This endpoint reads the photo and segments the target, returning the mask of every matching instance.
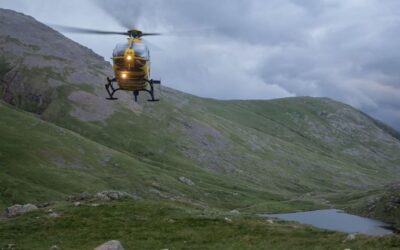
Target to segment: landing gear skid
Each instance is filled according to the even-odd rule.
[[[105,86],[106,90],[109,95],[109,97],[105,99],[110,100],[116,100],[119,98],[114,98],[115,91],[116,92],[121,89],[119,88],[115,89],[112,83],[115,82],[116,82],[116,78],[110,79],[108,76],[107,79],[108,83]]]
[[[146,89],[146,88],[138,90],[132,91],[133,93],[134,101],[137,102],[137,98],[139,94],[141,91],[146,92],[150,95],[151,99],[146,100],[150,102],[155,102],[159,101],[159,99],[155,99],[154,94],[154,84],[161,84],[161,82],[162,81],[150,79],[152,80],[145,80],[149,83],[150,89]],[[108,83],[106,84],[105,85],[106,90],[109,96],[109,97],[105,98],[108,100],[116,100],[119,98],[115,98],[114,95],[114,93],[122,89],[118,88],[114,88],[113,83],[114,82],[116,82],[116,78],[109,79],[111,78],[107,77],[107,79]]]

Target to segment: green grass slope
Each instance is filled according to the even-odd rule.
[[[198,166],[209,172],[231,177],[269,190],[281,194],[295,196],[311,193],[338,193],[356,189],[374,188],[399,178],[400,157],[397,153],[400,148],[400,141],[376,125],[374,121],[360,112],[346,105],[327,99],[301,97],[267,101],[219,101],[199,98],[165,88],[162,102],[154,104],[143,104],[135,110],[129,109],[117,102],[109,105],[121,105],[120,109],[115,109],[108,118],[96,121],[88,121],[76,115],[76,110],[82,107],[79,103],[69,102],[68,97],[75,91],[65,93],[44,112],[42,118],[76,132],[92,140],[118,150],[143,158],[169,165],[182,166],[189,164]]]
[[[118,188],[121,184],[122,177],[125,188],[129,186],[133,188],[137,179],[146,174],[142,172],[145,164],[134,160],[120,153],[88,140],[74,133],[43,121],[31,114],[19,111],[3,103],[0,103],[0,112],[1,116],[0,125],[0,169],[0,182],[1,198],[0,203],[3,207],[18,202],[33,202],[51,200],[67,194],[84,190],[95,190],[111,188]]]
[[[70,194],[86,191],[93,192],[105,190],[121,190],[133,193],[143,198],[182,200],[189,201],[207,207],[216,207],[230,209],[238,207],[246,207],[265,201],[273,211],[313,207],[311,201],[297,204],[289,201],[287,197],[273,193],[256,185],[235,179],[230,176],[215,174],[190,164],[173,165],[167,162],[159,162],[135,156],[125,151],[117,151],[87,139],[75,133],[41,120],[34,115],[18,110],[4,103],[0,103],[0,142],[0,188],[1,192],[0,206],[3,207],[18,203],[32,202],[37,203],[55,200],[61,200]],[[195,183],[191,186],[180,181],[181,177],[189,178]],[[286,201],[282,205],[279,201]]]

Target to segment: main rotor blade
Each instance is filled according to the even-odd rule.
[[[140,36],[160,36],[164,34],[161,33],[144,33]]]
[[[58,30],[70,33],[89,34],[111,35],[127,35],[128,37],[129,33],[128,32],[124,32],[108,31],[92,29],[82,28],[74,27],[59,25],[52,25],[50,26]]]

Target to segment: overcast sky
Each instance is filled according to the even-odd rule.
[[[400,0],[173,0],[20,0],[0,0],[0,7],[13,9],[31,15],[40,21],[50,24],[58,24],[110,30],[124,30],[124,27],[137,26],[147,32],[164,32],[168,34],[174,31],[181,36],[148,37],[152,54],[152,75],[156,78],[162,78],[164,84],[199,96],[223,99],[267,99],[294,96],[317,96],[330,97],[354,106],[400,130]],[[116,36],[104,37],[64,34],[72,39],[88,47],[108,59],[116,43],[123,42],[125,38]]]

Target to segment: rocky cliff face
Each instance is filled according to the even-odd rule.
[[[59,33],[47,26],[38,22],[31,17],[9,10],[0,9],[0,51],[2,64],[8,67],[3,66],[2,82],[0,92],[0,97],[7,102],[30,111],[38,113],[44,112],[53,100],[57,98],[60,89],[64,86],[68,85],[80,87],[83,85],[87,85],[95,87],[100,83],[104,83],[106,75],[111,75],[110,65],[99,56],[89,49],[78,44],[68,39]]]

